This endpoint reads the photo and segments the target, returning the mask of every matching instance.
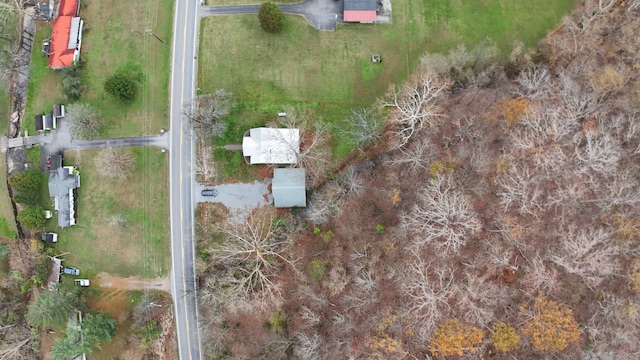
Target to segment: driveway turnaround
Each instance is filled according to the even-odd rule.
[[[158,135],[150,136],[128,137],[103,139],[89,140],[77,140],[71,134],[69,121],[65,121],[63,117],[58,123],[58,128],[45,135],[39,135],[39,143],[41,147],[40,159],[42,167],[49,155],[56,154],[60,154],[67,150],[80,150],[95,149],[113,147],[156,146],[163,149],[168,149],[169,143],[169,135],[165,133]]]
[[[343,20],[343,1],[325,0],[308,0],[303,2],[294,4],[278,4],[284,13],[299,15],[303,16],[313,27],[319,30],[327,30],[332,31],[336,29],[337,22]],[[199,16],[220,15],[245,14],[257,14],[261,5],[235,5],[233,6],[210,6],[202,7],[199,11]]]
[[[195,190],[195,202],[213,202],[220,203],[226,207],[230,212],[234,221],[241,224],[248,217],[253,209],[272,204],[273,200],[268,187],[271,183],[270,179],[262,182],[256,181],[249,183],[232,183],[213,186],[206,186],[201,184],[197,184]],[[204,196],[200,193],[205,189],[213,189],[217,190],[216,196]]]

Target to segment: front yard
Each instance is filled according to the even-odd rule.
[[[156,148],[132,148],[137,160],[135,173],[125,180],[111,180],[100,177],[96,172],[93,160],[99,150],[76,151],[72,150],[66,152],[64,160],[66,165],[76,165],[80,168],[81,185],[77,192],[77,225],[59,230],[58,253],[69,253],[64,256],[67,264],[78,267],[86,273],[94,275],[101,272],[123,277],[136,276],[146,278],[164,277],[168,274],[170,267],[170,249],[168,239],[168,187],[165,175],[168,171],[168,156]]]

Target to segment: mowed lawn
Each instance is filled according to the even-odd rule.
[[[9,238],[13,238],[17,237],[17,228],[14,215],[7,188],[4,186],[2,191],[0,191],[0,236]],[[8,125],[7,120],[9,116],[9,103],[8,96],[5,92],[0,92],[0,116],[6,121],[0,122],[0,134],[6,134]],[[6,184],[7,178],[6,154],[2,154],[0,161],[0,181]]]
[[[98,137],[113,137],[155,134],[168,126],[168,96],[173,16],[173,1],[147,0],[133,1],[113,0],[82,2],[80,15],[85,22],[82,43],[81,58],[87,62],[83,70],[82,80],[86,87],[85,93],[79,101],[92,103],[100,110],[104,124]],[[57,102],[67,103],[62,96],[60,71],[47,69],[47,58],[41,55],[40,48],[42,40],[50,37],[52,23],[38,23],[31,68],[25,126],[33,133],[35,126],[32,119],[37,113],[50,112],[53,104]],[[123,104],[115,100],[104,92],[103,86],[105,79],[121,68],[141,75],[142,80],[138,85],[137,98],[132,104]],[[144,30],[151,29],[165,42],[163,44]]]
[[[76,266],[90,275],[105,272],[117,276],[138,276],[146,278],[154,278],[167,276],[170,266],[170,258],[168,214],[168,188],[167,184],[168,156],[155,147],[131,148],[136,156],[136,171],[127,180],[112,180],[103,178],[97,173],[94,164],[94,159],[99,150],[76,151],[72,150],[66,151],[64,159],[65,165],[80,165],[81,186],[77,191],[77,225],[62,229],[58,229],[59,239],[57,246],[59,253],[69,252],[64,257],[68,266]],[[113,215],[123,215],[127,220],[126,225],[120,228],[109,223]]]
[[[468,1],[452,0],[393,0],[393,24],[340,24],[336,32],[322,32],[311,28],[301,16],[287,16],[283,33],[275,35],[265,33],[259,26],[256,15],[214,16],[202,20],[201,31],[198,80],[199,88],[206,93],[221,88],[232,91],[240,104],[229,120],[236,126],[268,122],[287,105],[310,110],[338,129],[348,125],[345,120],[351,108],[370,105],[389,90],[390,84],[399,83],[414,70],[421,56],[427,52],[447,52],[463,43],[470,49],[490,37],[506,52],[516,40],[531,46],[557,25],[575,4],[576,0],[539,0],[535,1],[501,0]],[[340,131],[333,131],[334,154],[340,159],[353,149],[349,139],[341,138]],[[372,53],[382,54],[382,64],[371,64]]]

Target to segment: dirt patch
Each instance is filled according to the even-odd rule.
[[[97,284],[102,288],[106,288],[114,290],[125,290],[129,291],[134,290],[155,290],[171,292],[170,281],[169,277],[155,280],[146,280],[133,277],[125,278],[116,277],[106,274],[99,274],[96,280]]]

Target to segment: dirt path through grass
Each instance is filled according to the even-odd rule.
[[[99,274],[96,281],[100,288],[106,288],[116,290],[157,290],[169,292],[171,291],[169,277],[155,280],[146,280],[133,277],[124,278],[111,276],[110,274]]]

